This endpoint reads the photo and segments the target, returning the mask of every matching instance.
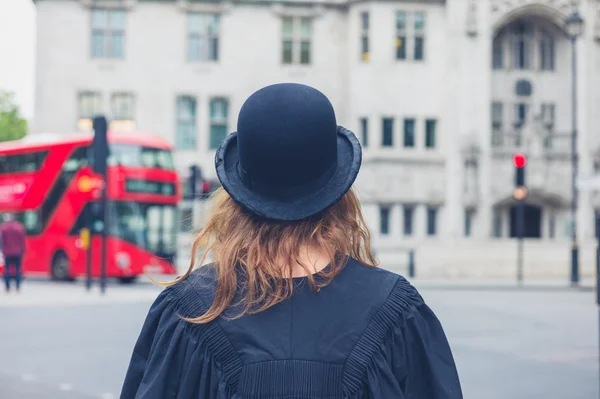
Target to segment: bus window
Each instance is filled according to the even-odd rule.
[[[69,173],[73,173],[83,167],[88,165],[88,153],[89,147],[77,147],[73,152],[67,161],[63,164],[63,171]]]
[[[139,167],[158,168],[170,170],[175,169],[171,151],[163,149],[144,147],[128,144],[112,144],[110,147],[110,154],[108,158],[108,165],[113,166]]]
[[[8,155],[0,155],[0,173],[34,172],[40,169],[49,151],[37,151],[22,154]]]

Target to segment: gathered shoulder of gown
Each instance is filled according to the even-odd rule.
[[[445,335],[437,318],[418,293],[403,277],[379,268],[365,267],[351,258],[345,267],[331,283],[317,292],[310,289],[306,278],[294,279],[295,289],[292,297],[262,312],[231,320],[223,316],[208,324],[198,325],[184,321],[181,317],[196,317],[206,312],[214,297],[215,275],[210,265],[200,268],[182,282],[163,291],[152,305],[133,352],[121,395],[122,399],[327,399],[461,399],[462,395],[454,361]]]

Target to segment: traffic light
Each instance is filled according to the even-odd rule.
[[[216,179],[212,179],[214,180],[207,180],[203,181],[202,186],[202,188],[201,199],[208,199],[213,192],[220,187],[221,187],[220,181]]]
[[[190,165],[190,172],[188,184],[189,186],[189,195],[190,199],[195,199],[199,193],[197,189],[198,183],[202,178],[202,172],[199,166],[195,165]]]
[[[513,197],[518,200],[523,200],[527,195],[527,191],[525,185],[525,168],[527,161],[525,155],[518,153],[513,156],[513,163],[515,167],[515,188],[513,192]]]
[[[527,161],[525,155],[518,153],[513,156],[513,163],[516,169],[515,172],[515,186],[520,187],[525,187],[525,168]]]
[[[109,155],[109,148],[107,138],[107,119],[103,116],[98,116],[93,119],[93,125],[94,135],[92,145],[93,168],[94,172],[103,176],[106,176],[107,163],[107,159]]]

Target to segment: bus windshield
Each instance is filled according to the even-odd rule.
[[[114,143],[110,145],[110,154],[107,161],[110,166],[144,167],[165,169],[170,170],[174,170],[174,164],[171,151],[158,148],[144,147],[132,144]]]
[[[109,235],[117,237],[134,244],[153,253],[159,257],[166,259],[172,259],[177,249],[177,228],[176,221],[177,213],[175,205],[171,205],[125,201],[110,202],[109,213]]]

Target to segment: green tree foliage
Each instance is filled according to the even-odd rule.
[[[26,120],[21,117],[18,106],[15,102],[13,94],[5,91],[0,91],[0,142],[3,141],[15,140],[23,138],[27,133],[28,128]]]

